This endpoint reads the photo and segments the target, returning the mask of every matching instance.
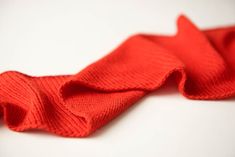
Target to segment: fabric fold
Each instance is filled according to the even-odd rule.
[[[8,71],[0,74],[0,115],[9,128],[16,131],[21,131],[33,129],[38,129],[48,131],[59,135],[73,137],[81,137],[89,135],[122,113],[148,93],[156,90],[164,84],[168,78],[172,78],[176,81],[179,91],[186,97],[192,99],[222,99],[234,96],[235,92],[235,26],[203,30],[198,29],[192,22],[184,16],[180,16],[177,22],[178,30],[176,34],[172,36],[168,36],[152,34],[140,34],[134,35],[128,38],[109,54],[74,75],[47,76],[37,77],[30,76],[14,71]]]

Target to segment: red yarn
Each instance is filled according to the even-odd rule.
[[[213,29],[201,31],[182,15],[178,20],[178,33],[174,36],[169,36],[138,34],[129,38],[111,53],[100,60],[92,64],[80,72],[74,75],[70,75],[35,77],[30,76],[14,71],[10,71],[0,74],[0,115],[4,118],[4,122],[13,130],[18,131],[22,131],[35,128],[44,130],[64,136],[69,136],[76,137],[87,136],[117,116],[137,101],[148,93],[157,89],[170,77],[175,77],[179,91],[188,98],[193,99],[221,99],[234,96],[235,94],[235,26],[231,27]]]

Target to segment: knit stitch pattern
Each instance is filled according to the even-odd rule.
[[[179,92],[189,99],[224,99],[235,95],[235,26],[203,30],[199,29],[184,16],[180,16],[177,21],[178,31],[175,36],[168,36],[149,34],[139,34],[131,36],[127,39],[114,50],[103,58],[90,65],[76,74],[72,75],[48,76],[37,77],[31,76],[15,71],[8,71],[0,74],[0,116],[9,128],[15,131],[22,131],[32,129],[39,129],[54,133],[58,135],[70,137],[83,137],[89,135],[116,117],[148,93],[156,90],[165,83],[167,79],[172,78],[176,81]]]

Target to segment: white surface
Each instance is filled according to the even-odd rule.
[[[16,70],[33,75],[46,75],[76,73],[87,65],[100,58],[114,48],[123,40],[130,35],[137,32],[164,33],[172,33],[176,32],[175,23],[176,18],[179,13],[184,13],[196,23],[199,27],[204,28],[235,24],[235,0],[197,0],[193,1],[185,0],[176,1],[156,0],[109,0],[105,1],[89,0],[84,1],[78,0],[0,0],[0,72],[8,70]],[[53,156],[59,157],[66,156],[74,156],[89,157],[100,156],[104,157],[109,156],[117,157],[121,156],[152,157],[235,157],[235,99],[220,101],[195,101],[186,99],[177,92],[175,88],[170,85],[153,93],[136,104],[130,109],[106,126],[88,138],[64,138],[41,132],[33,132],[19,133],[10,131],[2,122],[0,126],[0,157],[37,157],[42,156],[46,157]]]

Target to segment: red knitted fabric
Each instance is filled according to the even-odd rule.
[[[169,77],[173,77],[176,81],[180,92],[189,99],[220,99],[230,97],[235,95],[235,26],[231,27],[213,29],[201,31],[186,18],[182,16],[178,20],[178,33],[174,36],[151,35],[141,34],[135,35],[129,38],[111,53],[100,60],[90,65],[79,73],[71,75],[33,77],[14,71],[10,71],[0,74],[0,116],[4,118],[4,122],[8,125],[10,129],[17,131],[23,131],[29,129],[40,129],[64,136],[76,137],[87,136],[117,116],[137,101],[148,93],[158,89]]]

